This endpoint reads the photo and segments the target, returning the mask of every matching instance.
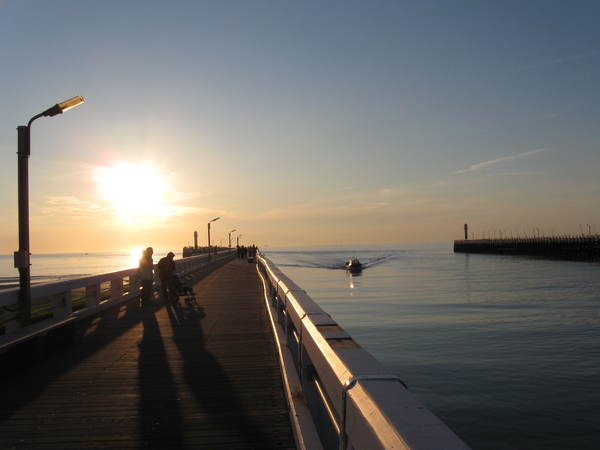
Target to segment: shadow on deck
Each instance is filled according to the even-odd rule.
[[[296,449],[284,395],[277,352],[264,302],[262,283],[254,266],[241,259],[202,268],[182,280],[197,293],[195,302],[182,301],[176,306],[166,305],[156,291],[153,307],[140,308],[138,299],[113,307],[95,316],[75,323],[75,344],[57,350],[40,361],[4,374],[0,380],[0,447],[20,449],[131,449],[135,448],[270,449]]]

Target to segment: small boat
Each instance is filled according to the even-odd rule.
[[[353,258],[348,261],[345,265],[346,268],[349,272],[354,273],[358,273],[362,271],[362,264],[358,259],[353,257]]]

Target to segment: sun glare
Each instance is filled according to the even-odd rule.
[[[140,248],[136,248],[130,252],[130,267],[134,267],[138,265],[139,261],[142,256],[142,253],[144,249]]]
[[[157,172],[148,164],[140,165],[120,164],[111,168],[101,168],[98,178],[100,192],[110,201],[110,208],[114,208],[117,215],[123,219],[131,219],[146,215],[155,215],[163,209],[163,193],[168,190],[166,180],[158,176]]]

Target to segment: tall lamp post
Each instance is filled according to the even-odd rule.
[[[235,232],[236,230],[234,229],[229,232],[229,253],[231,253],[231,233]]]
[[[241,233],[238,237],[237,235],[237,245],[239,248],[239,241],[240,237],[242,237]]]
[[[220,217],[218,217],[208,222],[208,248],[209,260],[211,257],[211,240],[210,235],[211,223],[216,221],[220,219]]]
[[[14,253],[14,267],[19,269],[20,287],[19,296],[21,327],[31,325],[31,296],[30,273],[30,249],[29,226],[29,192],[28,159],[30,155],[30,134],[32,122],[41,117],[53,117],[83,103],[83,96],[77,96],[58,104],[31,118],[27,126],[18,126],[18,201],[19,235],[19,250]]]

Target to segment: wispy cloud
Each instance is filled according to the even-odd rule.
[[[53,197],[49,197],[46,203],[52,206],[39,208],[43,214],[52,215],[87,215],[99,212],[103,209],[100,205],[94,204],[90,202],[80,200],[72,196],[57,196]]]
[[[578,60],[587,58],[595,56],[600,54],[600,51],[594,51],[592,52],[586,52],[566,57],[556,59],[548,61],[537,63],[522,67],[520,70],[524,70],[533,68],[549,66],[556,64]]]
[[[519,154],[496,159],[476,164],[468,168],[453,172],[451,174],[457,174],[476,171],[479,170],[489,168],[489,167],[509,162],[523,158],[530,155],[542,152],[548,151],[549,149],[546,148],[542,149],[538,149],[532,150]]]
[[[487,174],[490,176],[523,176],[542,175],[546,175],[549,173],[547,172],[501,172],[503,173],[499,173]]]
[[[34,216],[33,221],[38,223],[51,220],[83,223],[100,223],[104,226],[121,226],[128,224],[135,223],[137,227],[146,227],[157,226],[161,223],[165,223],[176,217],[201,213],[205,209],[195,207],[164,204],[157,204],[147,212],[129,216],[116,205],[97,204],[70,196],[47,197],[44,204],[39,206],[38,215]]]

